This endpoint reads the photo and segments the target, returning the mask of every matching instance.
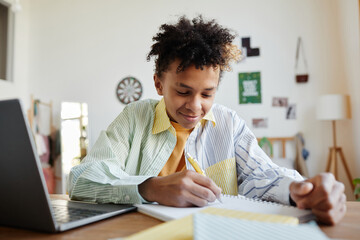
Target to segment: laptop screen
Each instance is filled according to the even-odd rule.
[[[0,190],[1,194],[0,203],[0,225],[14,226],[41,230],[44,229],[55,229],[55,225],[51,215],[45,182],[41,173],[41,169],[35,149],[35,145],[21,106],[19,100],[10,100],[0,101]]]

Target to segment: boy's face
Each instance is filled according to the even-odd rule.
[[[159,95],[164,96],[164,99],[167,113],[171,121],[176,122],[185,128],[190,129],[194,128],[199,121],[208,113],[212,106],[219,81],[220,73],[219,67],[215,69],[212,67],[204,67],[203,70],[194,68],[196,66],[190,66],[182,72],[176,74],[176,70],[180,62],[176,60],[169,66],[169,70],[163,73],[161,79],[155,74],[154,77],[155,86]]]

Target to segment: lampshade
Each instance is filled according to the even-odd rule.
[[[338,120],[351,118],[350,104],[350,100],[349,96],[340,94],[331,94],[327,95],[324,95],[319,97],[317,105],[317,119],[322,120]]]

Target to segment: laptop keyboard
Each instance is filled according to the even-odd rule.
[[[53,205],[53,210],[55,218],[58,223],[65,223],[82,219],[94,216],[100,215],[106,213],[105,211],[101,211],[85,209],[72,208],[67,206],[55,205]]]

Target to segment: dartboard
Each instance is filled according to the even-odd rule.
[[[124,103],[122,104],[127,104],[136,101],[140,99],[142,95],[142,86],[140,82],[136,78],[132,77],[126,77],[120,81],[116,89],[116,94],[120,102]]]

